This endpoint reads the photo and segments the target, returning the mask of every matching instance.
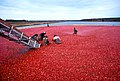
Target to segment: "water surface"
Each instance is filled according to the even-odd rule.
[[[99,25],[112,26],[120,26],[120,22],[59,22],[57,23],[53,23],[48,25],[51,26],[56,26],[69,25],[95,25],[99,26]],[[46,26],[47,28],[47,24],[43,24],[39,25],[27,26],[18,27],[18,29],[30,28],[37,27],[41,27]]]

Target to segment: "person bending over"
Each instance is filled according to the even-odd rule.
[[[54,35],[53,40],[56,44],[61,44],[61,40],[59,36],[58,35]]]
[[[76,33],[78,32],[76,28],[74,26],[74,34],[78,34]]]
[[[46,47],[49,43],[48,36],[44,36],[46,37],[43,37],[43,42]]]
[[[46,32],[44,32],[40,34],[38,38],[39,41],[42,41],[43,39],[43,37],[45,37]]]
[[[38,39],[37,36],[38,38],[38,34],[34,34],[31,38],[36,41],[39,42],[37,39]]]

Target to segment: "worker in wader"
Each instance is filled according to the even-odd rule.
[[[43,39],[43,37],[45,37],[46,32],[44,32],[40,34],[38,38],[39,41],[42,41]]]
[[[59,36],[58,35],[54,35],[53,40],[56,44],[61,44],[61,40]]]
[[[47,27],[49,27],[49,23],[47,23]]]
[[[34,34],[31,38],[32,39],[38,42],[39,42],[37,36],[38,38],[38,34]]]
[[[72,34],[77,34],[77,32],[78,32],[76,28],[74,26],[74,33]]]
[[[46,47],[49,43],[48,36],[47,35],[43,37],[43,42]]]

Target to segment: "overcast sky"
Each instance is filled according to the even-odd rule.
[[[5,19],[18,19],[35,20],[76,20],[92,18],[101,18],[116,17],[120,17],[120,0],[0,0],[0,18]]]

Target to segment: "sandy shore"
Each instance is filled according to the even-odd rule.
[[[120,71],[120,27],[110,26],[79,26],[75,26],[78,30],[78,34],[76,35],[73,34],[73,30],[74,26],[60,26],[44,27],[37,28],[23,29],[22,31],[26,33],[27,35],[31,36],[36,33],[38,34],[42,32],[46,31],[48,36],[51,43],[49,46],[42,46],[41,48],[33,50],[29,50],[29,48],[5,39],[0,37],[0,79],[2,80],[29,81],[35,80],[36,81],[43,81],[41,80],[48,81],[95,81],[119,81],[120,74],[119,69]],[[52,38],[54,34],[56,34],[60,36],[62,40],[62,44],[56,45],[52,40]]]

